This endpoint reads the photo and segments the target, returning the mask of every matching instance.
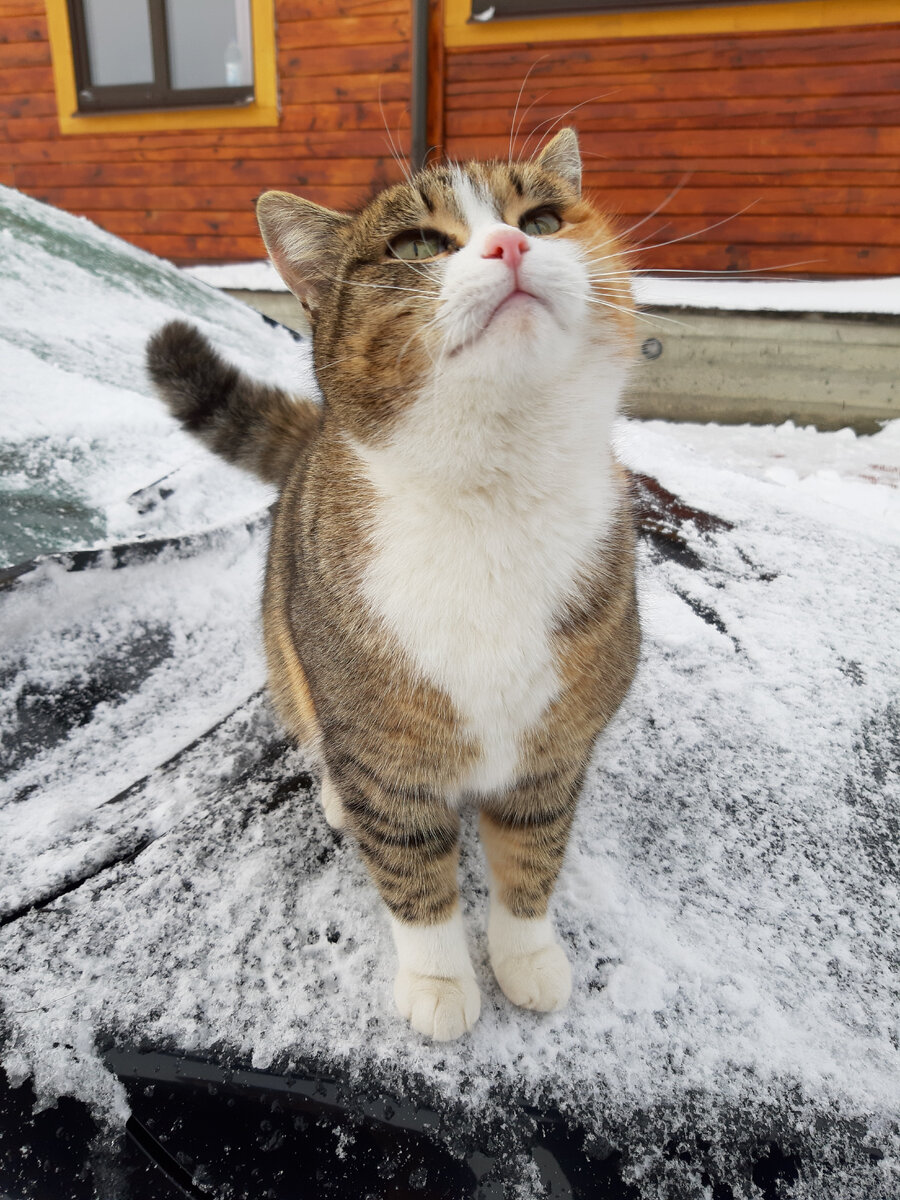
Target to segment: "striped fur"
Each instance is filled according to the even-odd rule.
[[[262,608],[272,698],[287,728],[320,758],[327,820],[350,829],[389,912],[398,956],[396,1003],[415,1028],[437,1038],[457,1037],[477,1020],[479,1001],[459,912],[457,876],[460,804],[476,804],[491,875],[490,954],[499,983],[512,1001],[544,1011],[568,998],[571,971],[548,918],[548,903],[562,864],[587,761],[599,733],[616,710],[634,674],[639,644],[629,490],[609,446],[609,428],[634,350],[629,288],[613,230],[580,195],[580,160],[573,132],[559,133],[533,162],[434,167],[382,193],[355,217],[336,214],[280,192],[264,195],[257,210],[270,255],[311,316],[322,409],[254,384],[219,359],[189,326],[168,326],[150,343],[150,371],[174,414],[216,452],[280,484]],[[447,250],[421,262],[400,260],[386,245],[404,230],[436,230]],[[562,224],[546,232],[531,221],[535,211],[551,211]]]
[[[278,388],[257,383],[223,360],[194,326],[174,320],[156,333],[147,345],[147,365],[152,381],[176,419],[216,454],[274,484],[282,485],[298,455],[319,428],[322,410],[312,401],[294,399]]]

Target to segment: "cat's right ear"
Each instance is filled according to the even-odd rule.
[[[269,191],[261,196],[256,205],[257,219],[269,256],[284,281],[312,318],[316,314],[324,294],[336,277],[342,251],[341,232],[350,221],[349,217],[285,192]]]

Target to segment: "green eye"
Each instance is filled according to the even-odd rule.
[[[557,232],[561,227],[562,222],[558,215],[551,209],[542,209],[525,215],[519,222],[520,229],[529,236],[541,236]]]
[[[434,258],[450,248],[449,238],[434,230],[408,230],[391,239],[388,243],[388,251],[396,257],[405,260],[420,260]]]

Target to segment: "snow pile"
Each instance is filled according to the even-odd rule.
[[[216,288],[236,290],[288,292],[287,286],[268,259],[263,261],[186,267],[181,269],[191,277]]]
[[[485,1006],[473,1034],[450,1047],[424,1044],[393,1014],[391,937],[355,850],[326,827],[303,752],[286,746],[259,691],[263,676],[257,617],[265,529],[240,522],[155,560],[74,573],[49,563],[0,596],[0,746],[9,763],[0,790],[0,976],[4,977],[5,1067],[15,1081],[31,1076],[42,1100],[73,1093],[118,1122],[126,1112],[123,1090],[101,1061],[105,1047],[164,1048],[284,1070],[315,1060],[455,1112],[461,1100],[472,1121],[502,1121],[511,1102],[557,1108],[586,1144],[618,1147],[626,1176],[648,1196],[758,1196],[749,1178],[748,1148],[776,1141],[800,1162],[795,1197],[900,1198],[900,918],[899,639],[900,553],[900,422],[869,438],[794,428],[723,428],[622,422],[619,439],[625,464],[677,496],[663,513],[645,513],[639,578],[645,639],[639,678],[595,755],[553,908],[574,964],[574,996],[566,1011],[543,1017],[512,1008],[494,983],[486,960],[484,866],[470,819],[463,842],[463,897]],[[134,347],[159,320],[160,300],[133,295]],[[234,475],[226,514],[257,510],[257,486]],[[85,386],[77,418],[99,431],[108,396]],[[223,526],[220,496],[202,488],[191,522]],[[40,393],[51,424],[66,410],[60,390]],[[108,432],[109,447],[131,444],[122,428]],[[198,480],[214,467],[192,450]],[[262,327],[251,314],[245,353]]]
[[[269,328],[255,312],[90,224],[0,186],[0,355],[4,364],[0,398],[2,516],[0,520],[0,567],[39,552],[197,526],[203,519],[202,503],[215,508],[215,523],[261,508],[272,500],[270,489],[248,486],[232,467],[199,457],[195,443],[175,426],[152,395],[144,367],[144,345],[152,331],[178,315],[193,321],[240,365],[271,382],[314,391],[307,347],[298,346],[286,330]],[[178,493],[163,510],[152,496],[129,497],[177,470],[183,474],[165,487]]]
[[[805,312],[811,313],[900,315],[900,277],[826,280],[735,278],[724,272],[707,278],[688,277],[681,275],[639,275],[635,281],[635,295],[638,303],[647,306],[679,307],[731,311]]]

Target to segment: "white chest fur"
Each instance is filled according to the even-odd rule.
[[[486,405],[467,388],[444,388],[412,405],[388,448],[356,447],[363,472],[378,496],[371,527],[373,554],[363,581],[363,596],[423,676],[450,696],[469,734],[482,750],[473,775],[459,781],[459,792],[490,792],[507,788],[516,777],[522,735],[538,722],[560,686],[551,635],[568,600],[575,594],[580,572],[594,559],[615,514],[617,501],[608,431],[624,373],[606,363],[605,402],[598,403],[598,379],[592,369],[557,382],[561,395],[529,395],[523,387],[514,408]]]

